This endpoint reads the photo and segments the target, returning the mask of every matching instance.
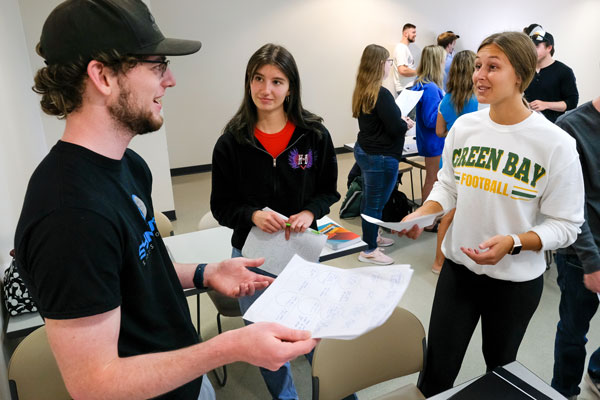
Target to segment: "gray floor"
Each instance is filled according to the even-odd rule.
[[[519,351],[518,360],[547,382],[551,381],[553,361],[553,347],[556,324],[558,320],[558,305],[560,293],[556,283],[556,267],[552,267],[544,276],[545,284],[543,296]],[[410,286],[399,305],[414,313],[422,322],[427,331],[432,301],[437,278],[430,270],[435,250],[435,234],[426,232],[416,241],[400,238],[385,252],[401,264],[411,264],[415,271]],[[175,233],[180,234],[196,230],[197,221],[209,210],[210,184],[210,172],[173,178],[173,184],[178,221],[174,222]],[[218,386],[211,375],[218,399],[268,399],[269,395],[256,367],[242,363],[236,363],[228,367],[229,379],[224,389]],[[481,337],[479,327],[475,332],[456,383],[461,383],[485,372],[485,366],[481,353]],[[311,399],[310,365],[303,357],[292,362],[295,382],[301,399]],[[217,335],[216,311],[207,295],[201,295],[201,332],[205,340]],[[381,384],[358,393],[359,400],[372,399],[407,382],[416,382],[417,376],[410,376]],[[354,161],[351,153],[338,156],[340,170],[338,184],[338,189],[342,196],[346,193],[346,176]],[[592,322],[587,348],[590,352],[600,346],[600,323],[597,319]],[[366,265],[357,261],[356,254],[327,262],[328,265],[350,267]],[[224,318],[224,329],[234,329],[242,326],[241,318]],[[352,220],[343,220],[343,225],[356,232],[361,233],[359,218]],[[583,382],[580,399],[596,399]],[[402,189],[410,196],[410,179],[406,174]],[[331,215],[337,220],[341,201],[332,206]],[[418,172],[414,174],[415,186],[419,186]],[[190,305],[195,316],[195,300]],[[416,197],[421,196],[417,190]]]

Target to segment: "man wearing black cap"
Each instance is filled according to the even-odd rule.
[[[42,95],[41,106],[45,112],[66,120],[63,136],[39,165],[30,180],[15,237],[18,268],[45,319],[48,338],[69,392],[75,398],[136,398],[197,399],[200,394],[203,374],[219,366],[236,361],[243,361],[274,370],[298,355],[307,353],[316,345],[309,332],[288,329],[276,324],[260,323],[225,333],[204,343],[199,343],[182,288],[209,287],[232,297],[247,295],[267,286],[272,280],[249,271],[246,266],[259,266],[263,261],[239,258],[211,264],[172,264],[156,227],[151,197],[152,174],[143,159],[127,147],[133,137],[159,129],[162,124],[161,101],[166,89],[176,84],[166,56],[193,54],[199,50],[201,42],[164,38],[145,4],[139,0],[68,0],[56,7],[44,24],[38,50],[47,65],[36,73],[34,91]]]
[[[571,68],[559,61],[553,59],[554,51],[554,37],[548,32],[544,31],[539,25],[530,30],[530,35],[537,49],[537,73],[530,85],[525,91],[525,96],[533,110],[543,113],[546,118],[553,122],[567,110],[574,109],[577,105],[579,97],[574,74]]]

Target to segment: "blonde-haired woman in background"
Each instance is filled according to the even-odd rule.
[[[441,156],[444,145],[444,139],[436,136],[436,124],[438,107],[443,97],[442,85],[446,53],[441,46],[431,45],[423,48],[420,62],[417,69],[417,78],[411,90],[424,92],[416,107],[416,135],[418,152],[425,158],[426,175],[422,190],[422,203],[426,200],[436,180]]]
[[[447,92],[444,96],[439,106],[436,127],[436,134],[444,139],[451,128],[458,117],[464,114],[477,111],[478,107],[478,102],[474,92],[473,80],[472,79],[476,57],[475,53],[469,50],[465,50],[456,54],[452,62],[448,75],[447,88]],[[451,209],[441,220],[438,228],[437,237],[436,256],[432,268],[432,272],[438,274],[441,270],[445,257],[440,247],[449,226],[453,219],[454,215],[455,209]],[[442,166],[442,162],[440,162],[440,169]]]
[[[361,170],[363,178],[363,190],[361,206],[361,213],[381,220],[383,209],[397,183],[399,161],[402,156],[405,134],[407,130],[407,122],[412,125],[412,121],[402,117],[399,109],[396,105],[392,94],[381,84],[388,75],[393,62],[389,57],[389,52],[382,46],[371,44],[364,49],[358,71],[352,101],[352,116],[358,119],[359,131],[354,150],[355,159]],[[377,246],[391,246],[395,241],[378,235],[378,226],[362,219],[363,240],[368,244],[368,249],[360,253],[359,261],[383,265],[392,264],[394,260],[379,250]]]

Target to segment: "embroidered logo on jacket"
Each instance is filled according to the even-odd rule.
[[[302,169],[311,168],[313,164],[313,153],[310,149],[307,154],[299,154],[298,149],[293,149],[289,155],[289,164],[293,169],[302,168]]]

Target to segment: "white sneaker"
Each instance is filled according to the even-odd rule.
[[[379,234],[377,238],[377,246],[380,247],[387,247],[392,246],[395,242],[393,239],[384,237]]]
[[[369,263],[381,265],[389,265],[394,263],[394,260],[390,257],[384,254],[378,249],[376,249],[370,253],[362,252],[358,256],[359,261]]]

